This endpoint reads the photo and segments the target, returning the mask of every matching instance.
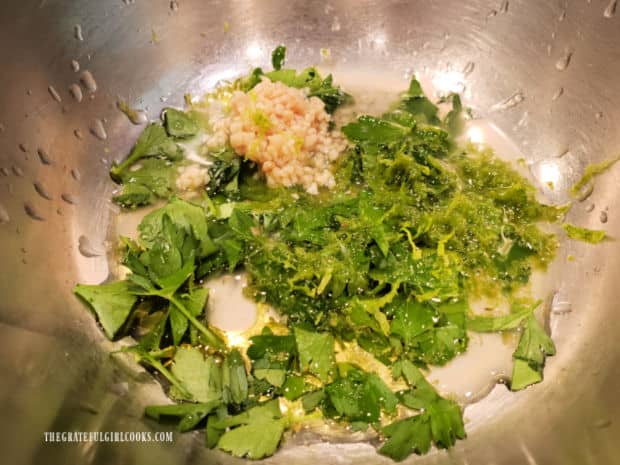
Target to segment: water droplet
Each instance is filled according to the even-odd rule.
[[[27,89],[26,92],[27,95],[30,96],[32,95],[32,91],[31,89]]]
[[[25,204],[24,202],[24,210],[27,215],[32,219],[38,221],[45,221],[45,218],[38,213],[30,203],[26,202]]]
[[[606,211],[601,211],[600,214],[599,218],[601,223],[607,223],[608,219],[608,215]]]
[[[505,99],[499,102],[492,106],[492,110],[503,110],[511,108],[516,106],[523,102],[525,98],[521,91],[517,91]]]
[[[559,59],[557,60],[555,65],[556,69],[560,71],[564,71],[569,65],[571,61],[573,53],[574,52],[566,50],[563,56]]]
[[[76,60],[72,60],[71,63],[71,67],[74,72],[78,72],[80,69],[80,65],[78,61]]]
[[[463,71],[462,70],[464,76],[467,76],[472,73],[475,67],[475,63],[471,61],[464,66]]]
[[[78,249],[81,254],[85,257],[90,258],[100,256],[105,252],[102,247],[97,247],[93,245],[89,239],[85,236],[81,235],[78,240]]]
[[[4,132],[5,128],[5,127],[1,122],[0,124],[0,134]]]
[[[564,314],[572,312],[572,307],[567,295],[564,291],[559,291],[554,294],[551,305],[551,312],[555,314]]]
[[[91,133],[96,137],[101,140],[106,140],[107,138],[107,134],[104,126],[102,121],[99,119],[95,120],[94,120],[90,128]]]
[[[497,14],[498,13],[497,10],[493,9],[487,14],[487,19],[495,17]]]
[[[556,101],[558,99],[563,95],[564,91],[563,87],[559,87],[552,97],[552,101]]]
[[[62,193],[61,195],[61,199],[68,204],[73,205],[74,205],[77,203],[75,199],[71,194],[67,193]]]
[[[118,109],[126,115],[130,122],[136,125],[148,123],[148,116],[145,110],[131,108],[127,103],[127,102],[121,99],[117,103]]]
[[[0,169],[0,174],[1,174],[6,177],[9,176],[9,170],[7,168],[3,167],[1,168]]]
[[[170,3],[170,10],[174,12],[177,12],[179,8],[179,4],[177,0],[171,0]]]
[[[84,139],[83,138],[83,134],[81,130],[79,129],[75,129],[74,132],[75,137],[80,140]]]
[[[337,32],[341,30],[341,25],[338,17],[336,16],[334,16],[331,26],[331,31],[333,32]]]
[[[509,8],[509,2],[508,0],[504,0],[501,5],[499,11],[501,13],[507,13]]]
[[[82,41],[84,40],[83,36],[82,29],[81,25],[77,24],[75,25],[74,26],[74,36],[78,41]]]
[[[558,18],[558,22],[562,22],[566,18],[567,12],[565,8],[564,10],[562,10]]]
[[[47,200],[52,200],[52,197],[42,184],[37,181],[33,183],[33,184],[35,191],[43,198]]]
[[[28,152],[28,148],[26,144],[22,143],[20,143],[19,145],[18,143],[18,147],[22,152],[26,153]]]
[[[15,176],[22,177],[24,176],[23,170],[18,166],[17,165],[13,165],[12,168],[12,170],[15,175]]]
[[[80,182],[81,178],[81,174],[77,168],[74,168],[70,170],[71,174],[71,175],[75,181]]]
[[[83,94],[81,88],[76,84],[74,83],[69,86],[69,91],[72,96],[78,103],[82,101],[83,97]]]
[[[592,212],[594,210],[595,206],[595,204],[594,203],[590,203],[585,207],[585,211],[588,212]]]
[[[97,89],[97,84],[92,74],[89,70],[84,70],[80,75],[80,81],[85,88],[91,93],[94,93]]]
[[[59,94],[55,88],[51,85],[49,86],[48,87],[48,91],[52,97],[52,98],[58,102],[61,102],[62,100],[61,96]]]
[[[603,15],[606,18],[612,18],[615,14],[616,13],[618,0],[610,0],[610,2],[605,9]]]
[[[8,213],[6,209],[1,205],[0,206],[0,224],[5,224],[9,222],[10,220],[9,214]]]
[[[597,119],[601,119],[603,117],[603,113],[602,112],[598,112],[595,114],[595,118]]]
[[[42,148],[38,148],[37,150],[37,154],[41,163],[44,165],[51,165],[52,163],[51,159],[50,158],[46,151]]]

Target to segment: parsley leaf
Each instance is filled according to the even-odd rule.
[[[581,227],[577,226],[567,223],[561,225],[569,238],[593,244],[596,244],[601,242],[607,237],[605,231],[601,230],[594,230]]]
[[[334,339],[331,334],[308,331],[297,327],[294,331],[295,340],[299,357],[300,367],[302,371],[307,371],[317,376],[322,382],[326,382],[335,365],[334,346]]]
[[[556,351],[555,346],[552,340],[546,333],[535,317],[531,314],[526,321],[517,347],[513,355],[515,360],[510,387],[514,391],[520,390],[532,384],[542,381],[543,377],[543,370],[545,362],[545,356],[550,356],[555,355]]]
[[[130,283],[126,281],[118,281],[118,282],[96,285],[89,285],[79,284],[74,287],[74,293],[86,301],[96,314],[102,326],[107,337],[111,340],[125,322],[138,298],[132,293]]]
[[[540,305],[540,301],[532,306],[523,308],[509,314],[495,317],[474,316],[467,319],[467,329],[476,332],[493,332],[511,330],[519,327],[525,318],[531,315],[536,308]]]
[[[431,440],[440,448],[448,448],[454,445],[457,439],[464,439],[466,436],[460,407],[453,401],[440,397],[433,387],[425,380],[421,372],[409,360],[401,360],[394,365],[394,377],[403,376],[412,389],[400,393],[400,401],[408,408],[423,411],[419,415],[403,420],[398,421],[384,428],[383,433],[390,438],[378,452],[398,460],[402,460],[411,453],[425,453],[430,447]]]
[[[210,416],[207,427],[207,439],[210,433],[216,436],[220,435],[217,444],[220,449],[227,451],[236,456],[257,460],[273,454],[279,445],[285,427],[285,423],[280,411],[277,399],[252,408],[242,414],[227,418],[220,419]]]
[[[181,158],[183,153],[181,148],[170,138],[163,127],[156,123],[150,123],[144,130],[128,156],[122,163],[114,165],[109,172],[111,176],[115,181],[120,182],[130,166],[131,166],[139,160],[146,157],[157,156],[166,158],[173,161]]]
[[[286,47],[282,45],[278,45],[272,52],[272,65],[274,70],[280,70],[285,61]]]
[[[431,432],[430,419],[428,414],[422,414],[391,423],[382,429],[382,432],[388,439],[378,451],[381,454],[389,457],[396,461],[401,461],[408,457],[412,452],[420,455],[425,454],[430,450],[431,442]]]
[[[164,422],[168,419],[178,420],[177,429],[181,432],[189,431],[195,428],[209,413],[222,404],[217,400],[205,403],[187,403],[179,404],[153,405],[145,407],[145,415],[148,417],[160,422]]]
[[[179,391],[174,385],[170,391],[171,397],[181,400],[188,400],[206,403],[212,401],[220,401],[222,397],[222,375],[220,366],[216,363],[212,357],[205,357],[198,348],[181,346],[177,350],[174,359],[174,363],[171,369],[172,373],[186,389],[189,394]]]
[[[133,208],[154,203],[157,198],[169,198],[175,193],[176,189],[175,180],[176,180],[178,164],[172,163],[168,160],[156,158],[149,158],[141,161],[138,168],[127,171],[122,174],[122,180],[123,186],[121,192],[113,197],[114,202],[126,208]]]
[[[199,132],[199,127],[196,121],[188,114],[182,111],[171,108],[166,108],[164,111],[164,118],[166,131],[171,136],[178,138],[187,138],[195,135]]]
[[[197,289],[193,289],[190,293],[181,295],[178,299],[192,316],[197,317],[202,313],[205,307],[209,292],[207,288],[199,288]],[[174,345],[179,345],[189,326],[189,322],[187,318],[178,307],[171,305],[170,308],[170,322]]]
[[[240,404],[246,400],[248,396],[248,381],[244,363],[239,350],[232,350],[227,356],[222,366],[222,375],[223,399],[225,403],[233,403]]]
[[[367,373],[354,367],[347,367],[345,376],[339,378],[325,387],[325,392],[329,400],[330,405],[335,411],[335,415],[329,415],[329,409],[326,416],[337,416],[352,422],[374,423],[379,421],[382,408],[390,414],[395,414],[398,399],[376,373]]]

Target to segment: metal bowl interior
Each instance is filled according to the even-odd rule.
[[[420,1],[213,1],[187,0],[150,2],[141,0],[75,2],[62,0],[23,0],[0,18],[0,37],[3,68],[0,79],[0,340],[2,345],[0,399],[5,416],[0,429],[6,463],[146,463],[154,460],[181,463],[234,463],[242,461],[205,449],[200,434],[176,435],[174,444],[103,443],[45,444],[43,431],[160,431],[166,429],[143,419],[143,406],[164,397],[160,386],[131,362],[108,356],[113,345],[105,340],[91,316],[70,293],[75,282],[101,282],[108,274],[104,243],[115,212],[109,201],[114,186],[107,175],[111,162],[125,156],[139,132],[115,106],[119,96],[157,116],[164,105],[182,105],[184,92],[200,93],[219,82],[247,72],[251,65],[268,65],[271,48],[280,43],[288,45],[289,64],[300,66],[321,62],[320,48],[329,48],[335,69],[381,69],[405,80],[412,72],[455,78],[465,87],[465,102],[498,127],[522,152],[534,176],[542,166],[552,166],[557,174],[555,191],[546,193],[556,203],[566,199],[566,189],[580,177],[587,163],[615,156],[620,150],[620,87],[616,84],[620,69],[620,13],[615,14],[616,1],[544,2],[520,0]],[[466,409],[468,437],[449,452],[439,451],[409,461],[422,464],[620,464],[620,403],[616,397],[620,389],[620,323],[614,302],[620,301],[618,242],[609,241],[597,246],[575,243],[563,244],[556,286],[572,311],[550,315],[550,325],[559,353],[548,361],[544,383],[514,395],[498,385],[488,397]],[[390,463],[366,443],[329,443],[296,438],[265,463],[310,463],[320,458],[331,463]],[[589,199],[573,206],[569,219],[578,224],[619,234],[617,168],[599,178]],[[94,75],[98,88],[78,103],[67,90],[81,78],[72,68],[72,59]],[[108,138],[95,137],[95,120],[102,120]],[[609,221],[600,225],[600,211],[606,211]]]

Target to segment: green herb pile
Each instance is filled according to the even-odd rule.
[[[506,163],[489,152],[457,145],[454,137],[463,121],[459,96],[450,96],[451,109],[444,118],[414,79],[389,112],[378,117],[365,115],[341,128],[351,145],[335,167],[337,187],[313,196],[298,188],[269,189],[256,173],[258,168],[225,147],[208,155],[213,161],[203,195],[188,202],[175,196],[176,169],[184,163],[182,144],[206,128],[198,109],[166,110],[163,124],[148,124],[126,161],[113,167],[110,175],[123,186],[114,200],[125,207],[138,207],[166,198],[167,204],[143,217],[137,241],[121,238],[121,261],[130,271],[125,280],[97,285],[77,285],[74,292],[91,306],[109,339],[132,335],[138,343],[126,349],[143,364],[160,373],[175,404],[147,407],[146,416],[176,421],[179,431],[204,429],[206,445],[256,460],[274,454],[286,430],[322,418],[350,424],[353,430],[375,429],[383,441],[378,452],[396,460],[427,452],[432,445],[448,449],[465,436],[461,407],[455,401],[441,397],[420,371],[431,365],[442,365],[467,350],[469,332],[520,331],[510,389],[517,390],[542,380],[546,356],[555,354],[555,346],[533,314],[536,304],[514,296],[528,283],[533,267],[545,268],[557,251],[556,236],[542,231],[537,225],[561,221],[564,210],[537,202],[534,188]],[[248,295],[275,308],[285,318],[287,331],[274,331],[268,324],[259,335],[252,337],[247,351],[229,347],[225,336],[207,322],[204,309],[209,294],[202,281],[241,269],[249,276]],[[264,76],[301,88],[322,99],[330,113],[351,100],[329,77],[323,79],[314,67],[300,72],[282,68],[285,50],[280,46],[273,54],[274,71],[266,74],[258,68],[232,85],[247,92]],[[394,393],[378,375],[352,363],[336,363],[335,350],[352,341],[391,369],[392,377],[409,387]],[[474,316],[467,303],[481,295],[511,302],[512,313],[492,317]],[[299,406],[283,414],[280,406]]]

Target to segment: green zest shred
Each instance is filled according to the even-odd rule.
[[[542,380],[545,358],[555,354],[554,344],[534,315],[539,302],[514,306],[508,315],[474,316],[469,303],[480,297],[508,300],[527,285],[534,269],[546,269],[559,247],[556,236],[541,229],[539,224],[562,222],[565,209],[539,203],[535,189],[506,162],[496,158],[491,150],[459,146],[454,139],[463,123],[463,107],[457,94],[449,98],[453,109],[444,117],[415,79],[385,115],[363,115],[341,128],[350,145],[334,167],[337,186],[312,196],[300,188],[267,188],[254,164],[241,159],[229,146],[210,152],[209,181],[202,195],[190,201],[179,198],[175,185],[178,168],[184,164],[184,143],[209,127],[196,111],[165,110],[164,124],[152,123],[145,128],[126,160],[113,166],[110,174],[122,187],[113,200],[130,209],[164,199],[167,203],[142,218],[136,239],[120,238],[121,263],[130,271],[125,280],[98,285],[76,285],[75,291],[93,310],[109,339],[132,336],[138,343],[123,350],[163,376],[174,404],[146,407],[147,417],[176,423],[178,430],[205,429],[206,443],[240,457],[258,459],[274,454],[288,428],[322,418],[350,424],[353,430],[374,429],[383,440],[378,452],[395,460],[428,452],[431,447],[448,448],[466,436],[461,405],[440,395],[422,374],[427,367],[445,364],[468,349],[468,332],[521,331],[510,388],[517,391]],[[248,276],[247,296],[274,308],[287,322],[275,333],[269,325],[250,339],[248,349],[230,347],[224,334],[209,324],[204,310],[209,291],[200,284],[213,277],[242,269]],[[298,88],[322,99],[331,114],[352,98],[314,68],[285,69],[285,47],[279,46],[272,54],[273,71],[264,73],[259,67],[231,86],[247,92],[265,78]],[[337,349],[353,342],[391,370],[393,379],[384,379],[359,364],[337,362]],[[605,233],[563,224],[569,237],[596,243],[604,239]],[[574,188],[578,189],[609,164],[592,167]],[[280,407],[288,402],[300,407],[285,415]],[[394,392],[389,386],[398,381],[408,388]]]

